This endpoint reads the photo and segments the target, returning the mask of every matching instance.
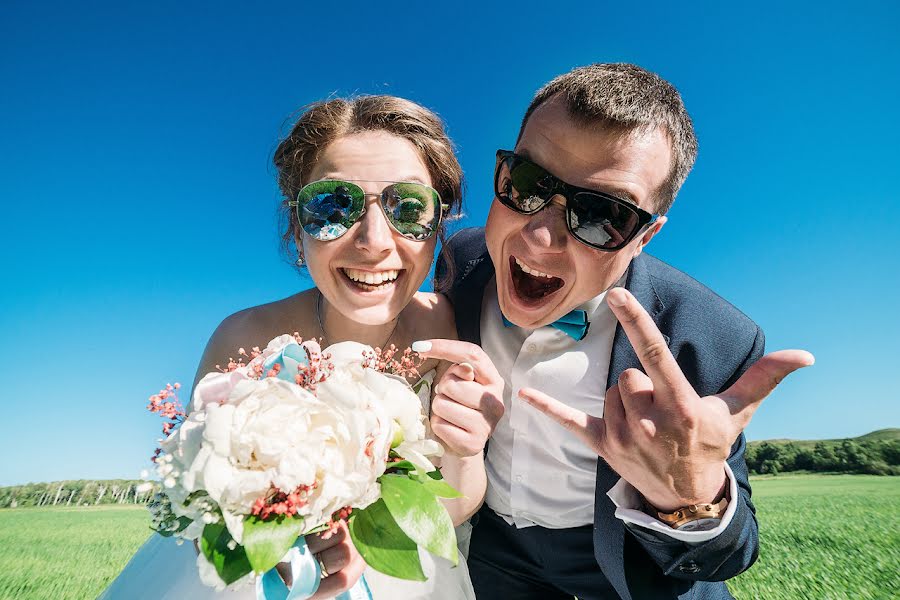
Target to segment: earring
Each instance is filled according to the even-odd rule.
[[[304,266],[305,262],[303,257],[302,256],[298,256],[296,263],[297,266],[300,267]]]

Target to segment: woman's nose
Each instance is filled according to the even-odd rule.
[[[388,223],[381,207],[376,199],[367,204],[366,211],[361,217],[356,230],[354,242],[357,248],[373,255],[379,255],[391,250],[394,244],[393,231]]]

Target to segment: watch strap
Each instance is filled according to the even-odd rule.
[[[729,502],[727,497],[723,497],[716,503],[702,503],[689,505],[678,509],[670,513],[655,511],[657,518],[671,527],[676,529],[685,524],[699,519],[714,518],[721,519],[727,508]]]

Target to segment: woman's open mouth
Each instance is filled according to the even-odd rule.
[[[397,281],[403,274],[404,270],[369,271],[350,268],[339,269],[352,286],[364,291],[380,291],[389,289],[395,285]]]
[[[515,294],[522,303],[528,305],[537,305],[542,303],[544,299],[561,289],[565,283],[563,279],[543,272],[526,264],[514,256],[509,257],[509,266]]]

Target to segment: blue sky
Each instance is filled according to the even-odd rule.
[[[817,355],[817,365],[790,378],[765,402],[747,431],[749,439],[844,437],[900,424],[897,386],[900,288],[900,236],[896,231],[900,126],[900,10],[896,3],[759,3],[737,8],[714,2],[684,10],[664,3],[627,7],[622,3],[495,3],[422,8],[425,3],[286,3],[252,11],[241,3],[70,4],[6,2],[0,10],[0,232],[0,364],[7,426],[0,438],[0,485],[57,479],[132,477],[148,465],[159,421],[144,411],[147,396],[169,381],[189,382],[208,336],[223,317],[241,308],[289,295],[310,285],[279,258],[275,214],[278,196],[269,159],[297,108],[331,94],[386,93],[405,96],[432,108],[446,119],[468,179],[465,225],[483,224],[490,199],[494,150],[511,146],[529,98],[542,83],[575,66],[602,61],[629,61],[661,73],[681,90],[700,137],[700,159],[649,251],[707,284],[758,322],[766,330],[769,350],[802,346]]]

